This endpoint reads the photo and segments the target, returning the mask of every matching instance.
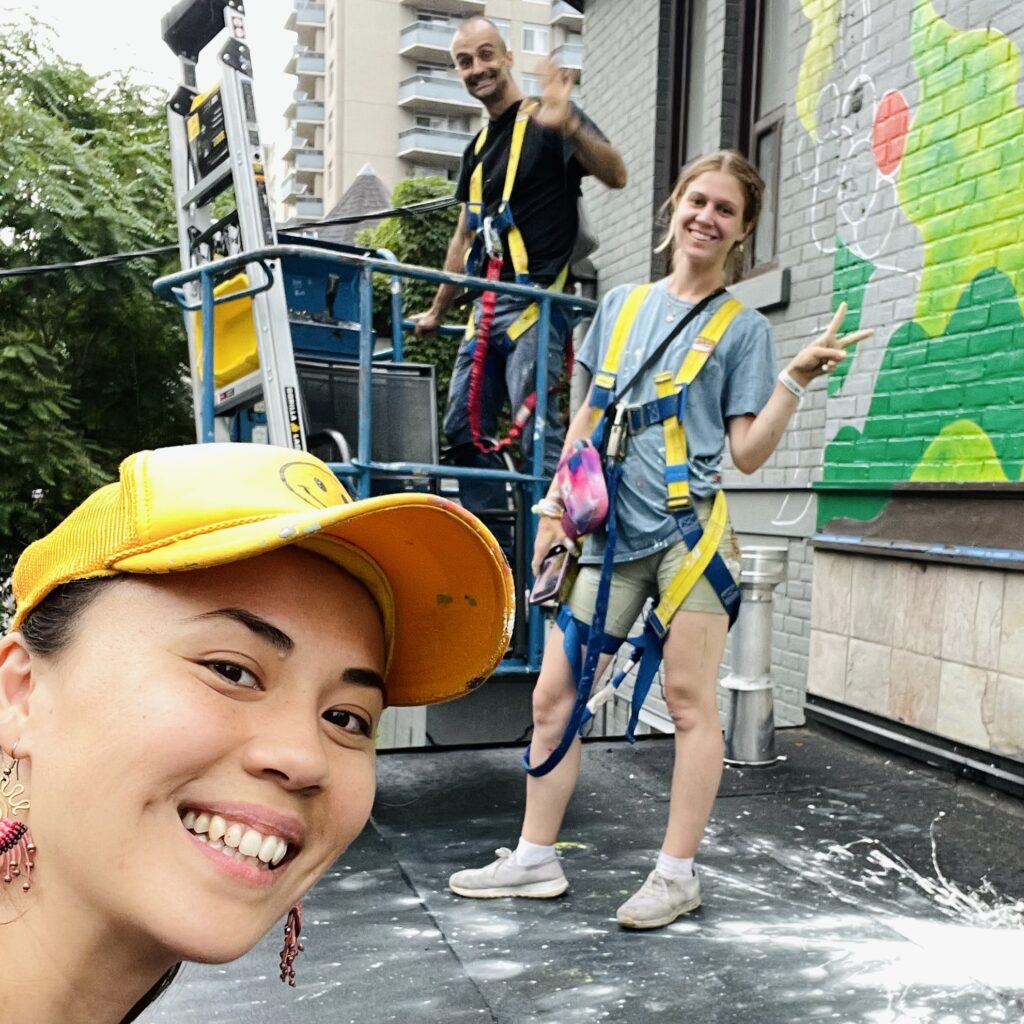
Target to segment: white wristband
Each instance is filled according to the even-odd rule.
[[[785,368],[778,374],[777,381],[799,401],[803,399],[806,389],[799,384]]]
[[[536,515],[547,518],[561,519],[564,512],[564,505],[556,499],[545,497],[532,506],[531,512]]]

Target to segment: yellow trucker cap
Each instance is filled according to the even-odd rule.
[[[294,543],[338,564],[365,584],[381,610],[388,650],[385,678],[389,705],[421,705],[453,699],[474,689],[492,672],[507,648],[514,610],[512,575],[496,540],[476,517],[452,502],[430,494],[406,493],[354,501],[325,464],[307,452],[265,445],[219,443],[166,448],[134,454],[121,462],[118,481],[98,489],[49,534],[27,547],[15,566],[12,582],[16,603],[14,630],[49,592],[68,581],[132,573],[162,573],[195,570],[246,559]]]

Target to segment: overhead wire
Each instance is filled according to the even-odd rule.
[[[7,268],[0,268],[0,279],[23,277],[113,265],[137,259],[151,258],[179,251],[176,243],[143,250],[114,253],[82,260],[39,265],[30,265]],[[365,221],[433,213],[456,205],[457,201],[453,195],[414,204],[297,225],[295,230],[308,231],[323,227],[359,223]]]

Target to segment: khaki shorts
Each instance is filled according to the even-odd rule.
[[[625,638],[636,622],[648,598],[657,599],[673,579],[689,551],[681,538],[667,548],[645,557],[615,564],[604,631],[611,636]],[[600,565],[583,565],[580,569],[567,601],[571,613],[576,619],[589,625],[592,621],[601,574]],[[719,597],[703,574],[695,584],[680,606],[681,610],[726,614]],[[740,562],[740,549],[731,521],[727,523],[717,550],[735,579],[739,580]],[[711,512],[712,500],[694,501],[699,520],[705,525]]]

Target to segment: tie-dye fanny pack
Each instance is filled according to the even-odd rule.
[[[555,481],[565,509],[562,519],[562,526],[569,538],[573,540],[596,531],[603,525],[608,513],[608,495],[600,452],[589,439],[575,441],[572,449],[562,458],[556,470]]]

